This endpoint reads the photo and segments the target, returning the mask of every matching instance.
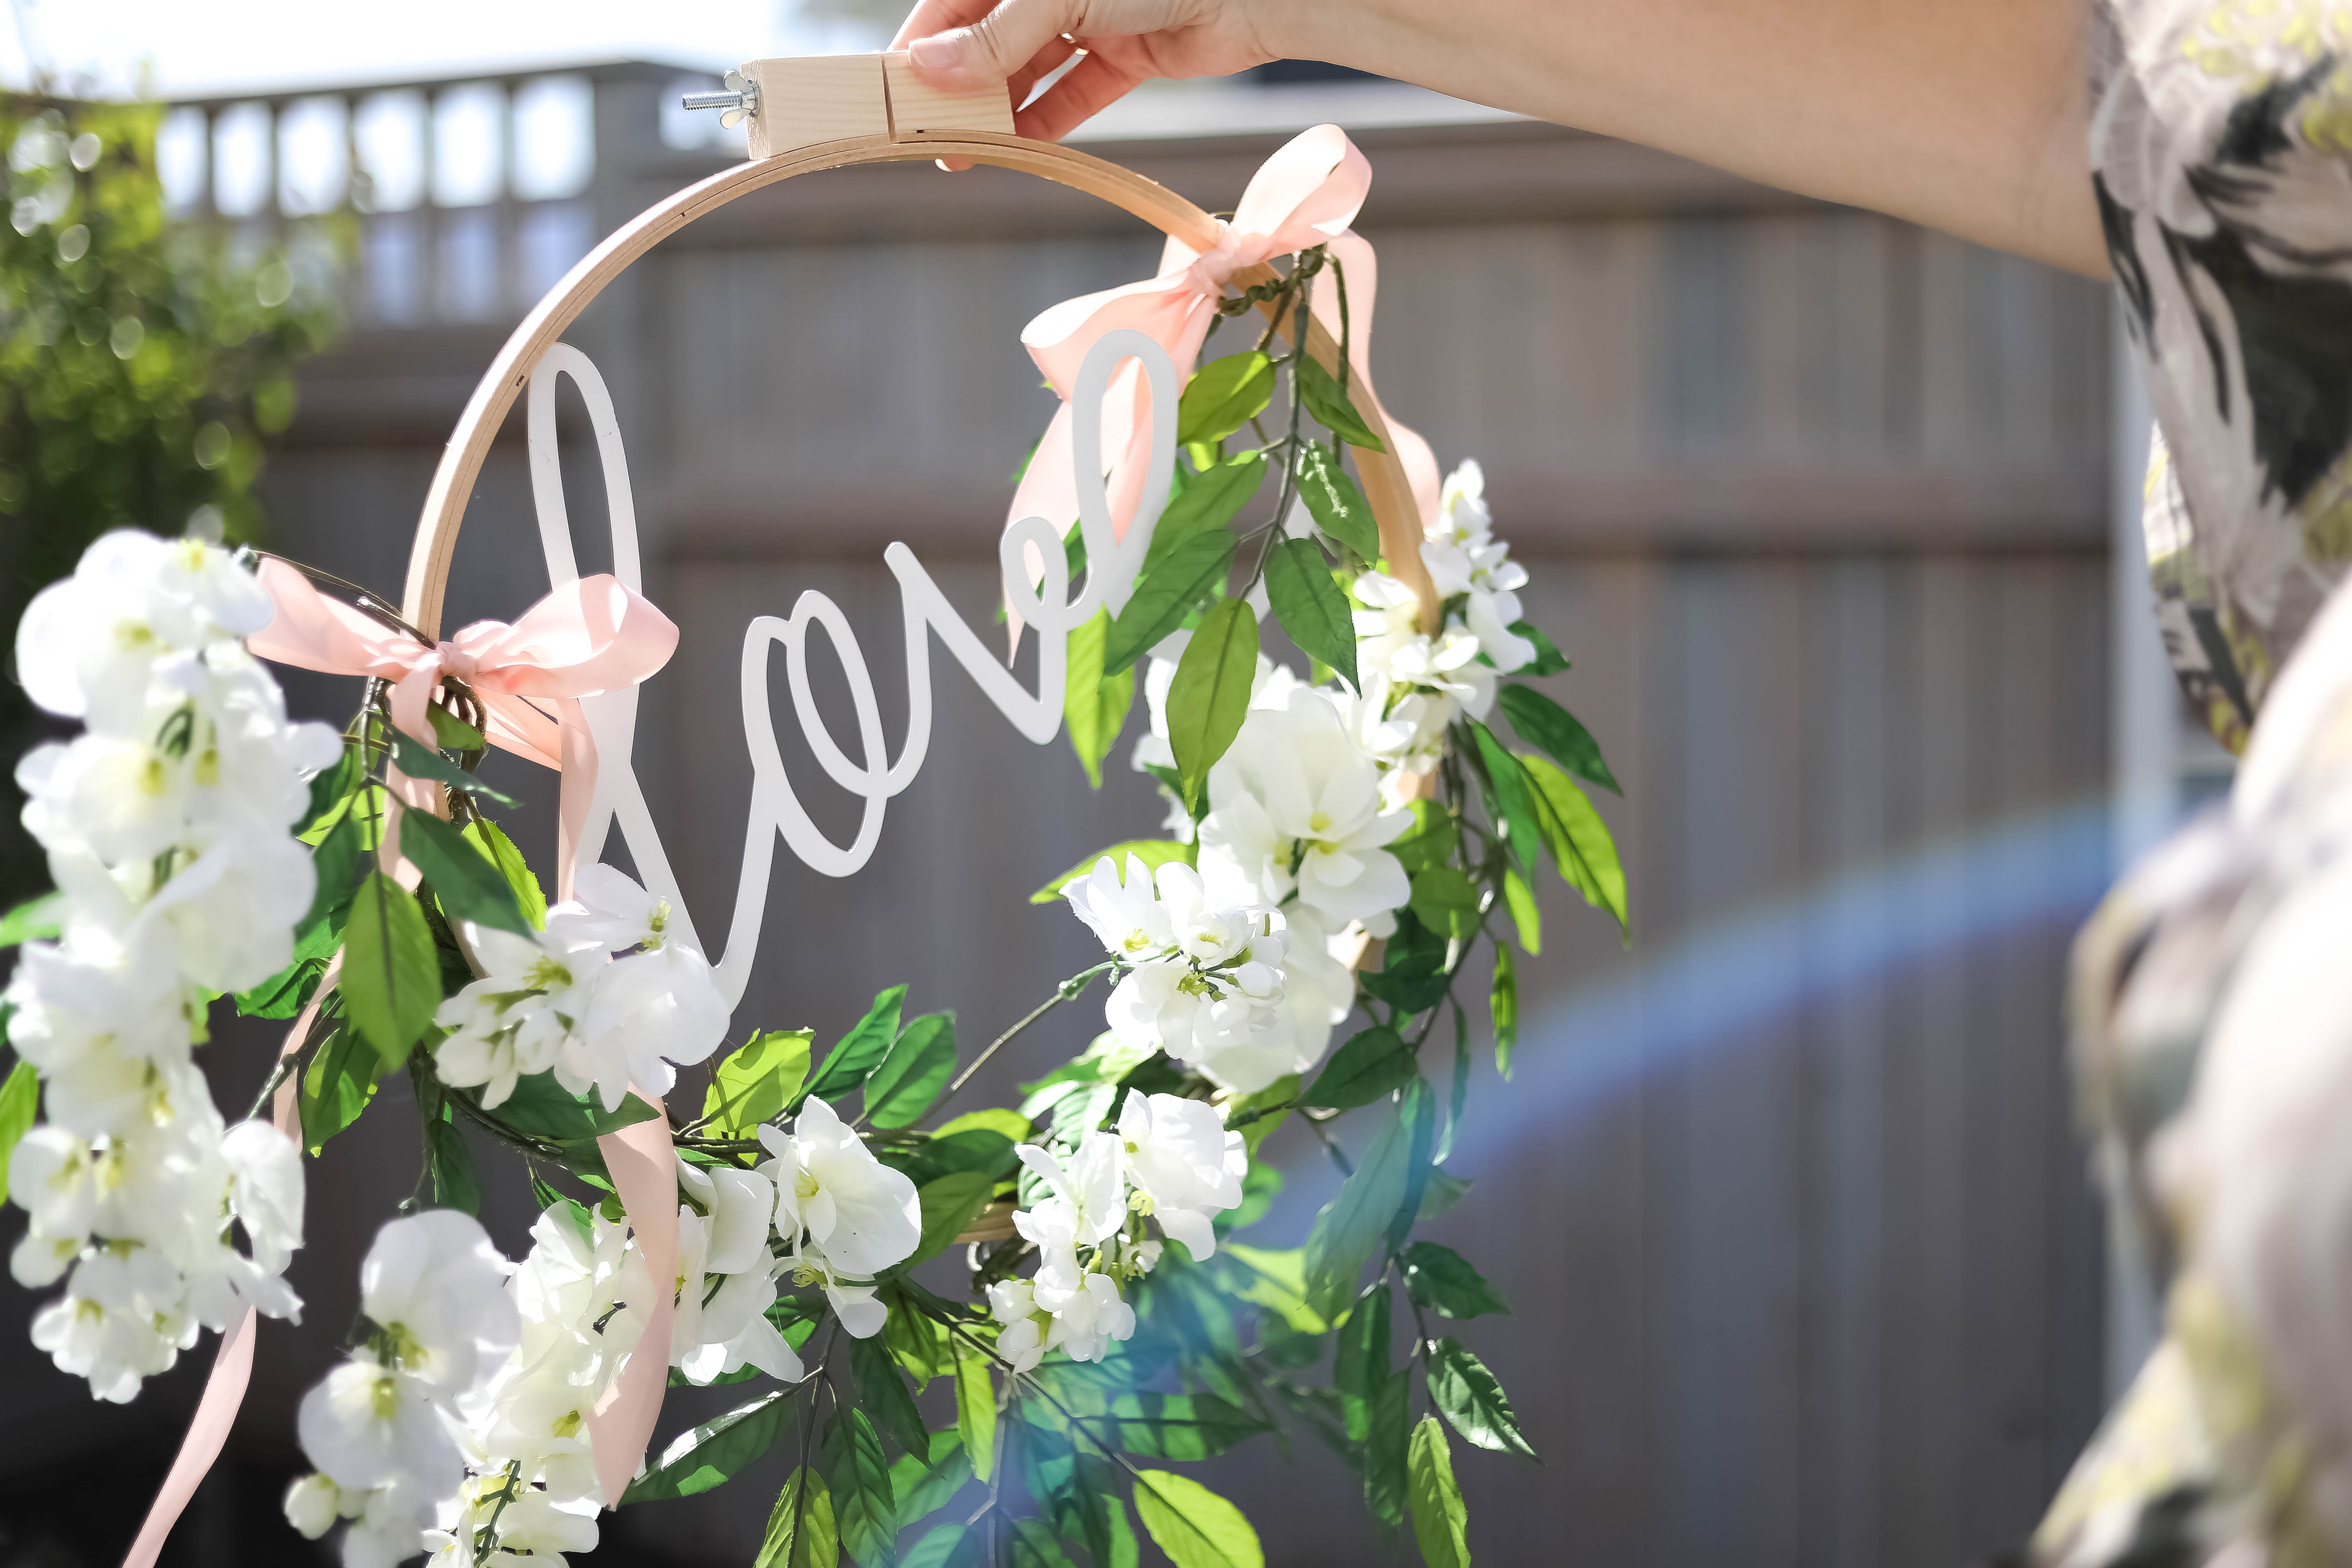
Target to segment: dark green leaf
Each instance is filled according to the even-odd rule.
[[[899,1568],[981,1568],[985,1552],[985,1536],[980,1529],[957,1523],[945,1523],[933,1528],[899,1559]]]
[[[1112,623],[1105,644],[1104,668],[1107,675],[1122,671],[1180,627],[1195,606],[1210,599],[1223,584],[1238,542],[1229,531],[1194,533],[1176,545],[1159,567],[1139,578],[1129,601]]]
[[[1308,413],[1327,429],[1349,445],[1378,452],[1386,449],[1328,371],[1310,356],[1302,356],[1297,363],[1297,391]]]
[[[1414,1301],[1448,1318],[1465,1319],[1491,1313],[1509,1316],[1510,1310],[1503,1297],[1461,1255],[1439,1244],[1424,1240],[1412,1243],[1402,1254],[1407,1288]]]
[[[365,768],[361,749],[347,739],[335,762],[319,772],[310,781],[303,832],[308,833],[331,813],[338,809],[364,777]]]
[[[1188,381],[1180,397],[1178,412],[1178,441],[1182,444],[1219,442],[1234,433],[1266,407],[1276,382],[1272,363],[1266,354],[1252,351],[1218,359],[1202,367]]]
[[[1331,668],[1351,689],[1358,688],[1355,632],[1349,602],[1334,582],[1320,548],[1308,540],[1297,539],[1277,542],[1267,554],[1265,577],[1270,605],[1283,629],[1300,650]]]
[[[1333,1381],[1349,1441],[1362,1443],[1370,1434],[1372,1410],[1387,1383],[1400,1377],[1390,1370],[1392,1304],[1391,1289],[1384,1279],[1374,1282],[1358,1300],[1337,1331]]]
[[[862,1020],[833,1048],[806,1087],[790,1100],[789,1109],[796,1113],[801,1104],[812,1094],[832,1102],[858,1089],[888,1051],[898,1036],[900,1008],[908,987],[901,984],[879,994]]]
[[[466,837],[496,867],[506,880],[526,919],[535,930],[544,927],[547,903],[540,883],[509,837],[490,820],[476,816],[463,830]]]
[[[929,1436],[905,1378],[881,1337],[849,1341],[851,1372],[856,1382],[858,1405],[870,1415],[878,1428],[902,1454],[920,1456],[928,1453]]]
[[[301,1077],[297,1100],[305,1143],[310,1154],[317,1155],[325,1142],[357,1120],[375,1094],[381,1062],[373,1048],[342,1021],[336,1020],[318,1046]]]
[[[1410,907],[1426,928],[1452,938],[1467,938],[1480,927],[1479,890],[1462,871],[1450,865],[1436,865],[1412,878]]]
[[[359,889],[346,927],[344,956],[338,984],[349,1017],[387,1067],[398,1065],[427,1027],[443,997],[439,963],[428,927],[414,898],[382,872],[372,872]]]
[[[1508,1081],[1518,1032],[1518,1000],[1514,961],[1507,946],[1497,943],[1490,1002],[1490,1008],[1495,1031],[1497,1074]]]
[[[1255,614],[1244,599],[1222,600],[1204,615],[1178,665],[1166,705],[1171,743],[1183,784],[1181,793],[1189,802],[1203,799],[1209,771],[1231,746],[1245,718],[1256,671],[1259,640]]]
[[[948,1248],[989,1202],[995,1184],[993,1177],[982,1172],[967,1171],[949,1173],[930,1181],[918,1190],[922,1214],[922,1236],[914,1256],[906,1261],[908,1268]]]
[[[1535,660],[1513,673],[1528,677],[1543,677],[1563,672],[1570,668],[1570,662],[1561,655],[1550,637],[1531,623],[1524,620],[1512,624],[1508,630],[1534,644],[1537,650]]]
[[[513,810],[520,805],[517,800],[487,785],[475,775],[443,758],[438,752],[428,748],[396,729],[390,731],[392,742],[392,765],[409,777],[439,783],[449,788],[487,799]]]
[[[479,730],[457,719],[437,706],[428,706],[427,716],[436,745],[441,750],[454,752],[478,752],[487,749],[488,741]]]
[[[1074,1568],[1050,1526],[1033,1515],[1006,1522],[1002,1539],[1004,1563],[1011,1568]]]
[[[1622,795],[1622,791],[1603,759],[1597,742],[1583,724],[1541,691],[1522,684],[1506,683],[1498,694],[1498,702],[1521,737],[1554,760],[1569,773]]]
[[[1336,1317],[1355,1293],[1357,1279],[1366,1261],[1371,1258],[1405,1197],[1412,1141],[1412,1125],[1391,1106],[1383,1106],[1372,1141],[1335,1199],[1320,1212],[1306,1244],[1305,1269],[1309,1304],[1327,1320]]]
[[[1367,1509],[1383,1526],[1393,1528],[1403,1523],[1407,1507],[1407,1455],[1412,1424],[1409,1378],[1401,1373],[1382,1380],[1370,1394],[1362,1470]]]
[[[253,988],[236,994],[234,1001],[239,1015],[271,1019],[293,1018],[313,996],[335,952],[342,945],[342,921],[328,917],[298,928],[290,962],[286,968]]]
[[[404,812],[400,824],[400,850],[424,875],[446,916],[527,936],[532,930],[502,872],[451,823],[421,809]]]
[[[895,1559],[896,1510],[888,1466],[876,1428],[862,1409],[844,1409],[826,1429],[823,1448],[823,1467],[831,1492],[843,1550],[863,1568],[891,1568]]]
[[[1090,787],[1100,788],[1102,762],[1112,750],[1134,700],[1135,677],[1132,666],[1107,678],[1104,672],[1104,652],[1111,621],[1108,610],[1098,610],[1091,619],[1068,636],[1066,646],[1065,717],[1069,741],[1087,776]]]
[[[1137,1474],[1134,1489],[1136,1507],[1147,1531],[1178,1568],[1263,1568],[1265,1558],[1258,1538],[1242,1512],[1230,1502],[1194,1481],[1172,1472],[1148,1470]]]
[[[667,1446],[656,1467],[633,1480],[623,1496],[622,1504],[696,1495],[720,1486],[766,1453],[792,1424],[793,1391],[778,1389],[681,1434]]]
[[[1540,832],[1538,815],[1529,799],[1521,770],[1515,766],[1512,756],[1486,725],[1475,721],[1468,724],[1490,788],[1487,802],[1490,816],[1501,818],[1499,826],[1507,829],[1510,847],[1522,865],[1533,868],[1537,865]]]
[[[813,1030],[764,1031],[719,1063],[706,1094],[703,1113],[713,1136],[740,1139],[754,1136],[757,1126],[781,1114],[806,1079]]]
[[[755,1568],[836,1568],[839,1560],[840,1538],[829,1489],[823,1477],[803,1467],[790,1475],[772,1511]]]
[[[38,1075],[28,1061],[16,1061],[4,1083],[0,1083],[0,1173],[5,1173],[14,1149],[37,1121],[38,1107]]]
[[[1431,1218],[1456,1208],[1475,1186],[1473,1180],[1458,1176],[1441,1168],[1431,1171],[1417,1215],[1418,1219]]]
[[[458,1210],[478,1217],[480,1204],[479,1187],[470,1151],[458,1126],[446,1119],[428,1121],[425,1131],[429,1148],[435,1206]]]
[[[1318,1107],[1344,1110],[1369,1104],[1394,1091],[1417,1074],[1414,1054],[1394,1029],[1376,1025],[1352,1037],[1328,1061],[1313,1084],[1301,1097],[1302,1103]]]
[[[1496,1379],[1475,1355],[1450,1336],[1438,1341],[1431,1352],[1428,1380],[1432,1398],[1456,1431],[1471,1443],[1496,1451],[1517,1453],[1533,1459],[1537,1456],[1521,1433],[1514,1413]]]
[[[1143,859],[1147,871],[1156,872],[1160,866],[1173,862],[1191,864],[1194,851],[1192,845],[1167,839],[1140,839],[1121,842],[1089,857],[1033,893],[1028,901],[1034,905],[1050,904],[1061,900],[1063,889],[1072,881],[1088,876],[1102,858],[1110,858],[1123,884],[1128,875],[1127,860],[1131,854]]]
[[[575,1097],[557,1083],[551,1072],[520,1077],[512,1092],[488,1115],[511,1129],[534,1138],[564,1143],[589,1142],[624,1127],[659,1117],[654,1107],[634,1093],[625,1095],[618,1110],[606,1111],[594,1093]]]
[[[1410,1512],[1416,1540],[1426,1568],[1470,1568],[1471,1560],[1466,1542],[1466,1510],[1454,1476],[1449,1446],[1435,1416],[1424,1416],[1412,1430],[1408,1458]]]
[[[1378,561],[1382,554],[1376,521],[1365,498],[1335,456],[1320,445],[1309,443],[1300,449],[1296,471],[1299,492],[1316,523],[1329,536],[1346,546],[1367,564]]]
[[[1155,526],[1139,574],[1150,574],[1172,556],[1179,546],[1196,536],[1225,529],[1236,514],[1259,492],[1267,469],[1262,454],[1253,451],[1213,465],[1191,480],[1180,495],[1171,500]]]
[[[1266,1423],[1212,1394],[1173,1394],[1145,1392],[1120,1394],[1110,1400],[1105,1411],[1108,1426],[1097,1423],[1095,1429],[1116,1434],[1116,1446],[1128,1454],[1161,1460],[1193,1461],[1221,1453],[1250,1436],[1269,1429]]]
[[[1451,860],[1458,844],[1459,835],[1454,818],[1441,802],[1418,797],[1406,803],[1414,818],[1413,826],[1387,847],[1409,875]]]
[[[1539,826],[1561,875],[1591,905],[1612,914],[1622,930],[1629,929],[1625,878],[1611,832],[1581,791],[1563,773],[1543,758],[1522,755],[1522,778],[1537,808]]]
[[[866,1084],[866,1103],[870,1121],[877,1128],[896,1129],[910,1125],[927,1112],[955,1070],[957,1051],[954,1014],[944,1012],[922,1016],[907,1025]]]
[[[52,940],[59,935],[67,910],[67,900],[62,892],[53,891],[16,906],[0,918],[0,948],[15,946],[29,940]]]
[[[1450,1088],[1449,1107],[1447,1119],[1433,1156],[1433,1163],[1443,1164],[1449,1156],[1461,1126],[1466,1104],[1470,1067],[1470,1038],[1465,1009],[1459,1000],[1451,1000],[1454,1022],[1455,1049]]]
[[[988,1355],[959,1337],[954,1342],[957,1430],[972,1470],[982,1481],[989,1480],[995,1466],[997,1412]]]
[[[1411,1132],[1406,1168],[1405,1192],[1391,1221],[1386,1237],[1386,1252],[1392,1254],[1402,1247],[1417,1218],[1426,1185],[1433,1169],[1433,1158],[1436,1102],[1425,1081],[1416,1077],[1404,1089],[1399,1112]]]
[[[316,880],[313,902],[303,921],[306,926],[331,920],[340,910],[348,908],[355,895],[358,873],[368,848],[365,822],[357,815],[347,815],[339,820],[314,849],[312,858]]]
[[[890,1471],[898,1527],[902,1532],[946,1505],[974,1477],[961,1440],[955,1431],[928,1433],[924,1450],[908,1452],[892,1463]],[[901,1568],[914,1561],[911,1554],[901,1559]]]

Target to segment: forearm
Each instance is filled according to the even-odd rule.
[[[2081,0],[1266,0],[1255,20],[1272,52],[1349,65],[1496,106],[1674,152],[1779,187],[1894,215],[2101,278],[2107,270],[2088,177]]]

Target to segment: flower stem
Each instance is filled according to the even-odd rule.
[[[1076,999],[1097,976],[1117,966],[1115,961],[1108,961],[1075,975],[1056,988],[1055,992],[992,1041],[974,1060],[954,1078],[936,1102],[911,1125],[918,1128],[929,1121],[965,1084],[1008,1043],[1063,1002]]]

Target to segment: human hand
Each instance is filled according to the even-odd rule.
[[[1273,6],[1246,0],[920,0],[889,47],[907,50],[917,79],[943,91],[972,91],[1001,82],[1019,107],[1038,82],[1083,49],[1086,56],[1034,104],[1017,110],[1014,129],[1024,137],[1057,140],[1145,80],[1233,74],[1280,57],[1265,25]]]

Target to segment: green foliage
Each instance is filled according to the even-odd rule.
[[[470,1215],[479,1215],[481,1193],[472,1157],[459,1127],[446,1118],[446,1110],[443,1119],[428,1121],[426,1127],[435,1206],[457,1209]]]
[[[37,1072],[29,1062],[19,1060],[15,1063],[4,1082],[0,1082],[0,1180],[4,1178],[13,1151],[36,1121],[38,1110],[39,1089]]]
[[[50,892],[20,904],[0,918],[0,948],[15,946],[30,940],[52,940],[59,934],[66,909],[65,895],[60,892]]]
[[[1531,956],[1540,953],[1542,938],[1540,909],[1526,879],[1516,868],[1506,868],[1503,879],[1503,902],[1511,918],[1519,946]]]
[[[1412,826],[1387,847],[1409,875],[1451,861],[1459,843],[1459,832],[1452,816],[1441,803],[1428,799],[1415,799],[1406,803],[1414,819]]]
[[[1359,689],[1356,657],[1356,637],[1349,602],[1335,583],[1319,547],[1308,540],[1288,540],[1275,543],[1267,554],[1265,571],[1270,605],[1284,630],[1303,653],[1332,669],[1350,689]]]
[[[623,1504],[696,1495],[721,1485],[766,1453],[790,1426],[794,1406],[790,1390],[776,1390],[688,1430],[669,1443],[656,1465],[633,1480],[622,1498]]]
[[[289,965],[248,991],[235,994],[235,1005],[241,1015],[273,1019],[289,1018],[297,1015],[314,994],[335,952],[341,946],[343,932],[341,910],[298,929]]]
[[[439,783],[453,791],[489,801],[512,810],[520,803],[484,783],[477,774],[446,760],[439,752],[395,729],[389,731],[392,765],[408,777]]]
[[[1613,915],[1621,929],[1629,931],[1626,880],[1612,835],[1583,793],[1564,773],[1542,758],[1521,756],[1522,775],[1528,783],[1542,836],[1561,875],[1591,905]]]
[[[255,491],[266,439],[284,429],[295,412],[295,365],[331,338],[337,323],[330,295],[334,263],[352,237],[347,217],[310,219],[254,254],[224,227],[165,222],[154,148],[162,105],[62,102],[14,94],[0,97],[0,142],[12,154],[6,176],[16,223],[0,228],[0,627],[14,628],[35,591],[70,572],[87,544],[122,526],[176,535],[199,514],[216,519],[230,542],[257,541],[267,530]],[[16,825],[22,799],[11,778],[0,778],[0,906],[41,885],[42,857]],[[29,738],[32,707],[14,680],[0,680],[0,755],[14,756]]]
[[[1424,1084],[1416,1077],[1409,1081],[1403,1106],[1385,1106],[1370,1146],[1332,1202],[1320,1212],[1304,1248],[1308,1303],[1325,1319],[1336,1318],[1355,1292],[1357,1279],[1402,1211],[1411,1216],[1405,1206],[1409,1190],[1418,1194],[1410,1167],[1414,1149],[1416,1122],[1432,1111]]]
[[[1109,858],[1123,885],[1128,874],[1127,861],[1130,854],[1142,859],[1148,871],[1156,872],[1159,867],[1174,861],[1191,865],[1195,848],[1192,845],[1167,839],[1126,840],[1092,855],[1032,893],[1028,901],[1034,905],[1045,905],[1059,901],[1064,889],[1072,881],[1089,875],[1101,858]]]
[[[1181,794],[1190,802],[1202,799],[1209,771],[1230,747],[1244,719],[1255,674],[1259,640],[1255,614],[1244,599],[1223,600],[1206,612],[1177,666],[1167,704],[1170,740],[1181,782]]]
[[[1263,456],[1252,450],[1212,465],[1192,478],[1179,495],[1170,501],[1155,526],[1141,571],[1150,574],[1170,559],[1180,546],[1197,536],[1224,531],[1239,512],[1260,492],[1268,468]]]
[[[1140,657],[1181,626],[1195,606],[1223,589],[1238,542],[1231,533],[1220,529],[1194,533],[1179,542],[1158,566],[1140,575],[1128,602],[1112,623],[1106,639],[1103,668],[1107,677],[1127,669]]]
[[[487,738],[479,730],[457,719],[436,704],[427,708],[427,718],[436,746],[444,751],[457,752],[482,752],[488,747]]]
[[[820,1461],[832,1494],[841,1548],[863,1568],[893,1568],[898,1518],[889,1468],[876,1426],[862,1409],[844,1409],[825,1427]]]
[[[901,984],[877,994],[867,1014],[829,1053],[808,1084],[788,1102],[787,1110],[796,1113],[806,1098],[814,1095],[832,1103],[859,1087],[887,1053],[898,1037],[900,1010],[908,987]]]
[[[1497,943],[1490,994],[1490,1009],[1495,1033],[1497,1073],[1508,1080],[1518,1033],[1519,1007],[1515,963],[1507,947]]]
[[[1560,652],[1549,636],[1531,623],[1523,620],[1513,624],[1508,629],[1534,645],[1537,650],[1537,658],[1513,673],[1523,677],[1540,678],[1563,672],[1570,668],[1570,663]]]
[[[1430,1353],[1429,1386],[1433,1399],[1455,1430],[1470,1442],[1495,1451],[1515,1453],[1532,1459],[1537,1456],[1521,1433],[1514,1413],[1496,1379],[1475,1355],[1450,1336],[1436,1342]]]
[[[499,871],[515,898],[519,908],[534,930],[545,927],[547,902],[539,882],[509,837],[488,818],[477,816],[465,826],[464,834]]]
[[[982,1171],[953,1172],[930,1181],[917,1190],[922,1215],[922,1234],[916,1251],[906,1262],[909,1268],[945,1250],[990,1201],[995,1184],[994,1179]]]
[[[1471,1561],[1466,1541],[1466,1510],[1454,1478],[1448,1442],[1435,1416],[1424,1416],[1413,1429],[1409,1452],[1410,1511],[1416,1541],[1427,1568],[1468,1568]]]
[[[988,1356],[960,1338],[953,1343],[957,1430],[972,1472],[984,1482],[993,1474],[996,1452],[997,1410]]]
[[[312,904],[305,918],[305,928],[327,920],[349,907],[356,893],[357,879],[369,852],[366,818],[351,812],[339,818],[312,850],[316,888]]]
[[[1132,666],[1107,678],[1104,668],[1104,653],[1111,622],[1108,610],[1098,610],[1089,621],[1070,634],[1066,642],[1065,718],[1068,739],[1087,776],[1090,788],[1100,789],[1102,762],[1112,750],[1133,703],[1136,681]]]
[[[355,898],[346,930],[345,951],[338,987],[352,1026],[373,1047],[386,1068],[401,1062],[429,1026],[443,996],[439,962],[432,938],[415,900],[381,871],[370,873]]]
[[[1149,1534],[1178,1568],[1263,1568],[1265,1558],[1257,1535],[1237,1507],[1198,1483],[1173,1472],[1148,1470],[1138,1473],[1134,1487],[1135,1505]]]
[[[1368,1104],[1392,1092],[1418,1075],[1415,1055],[1394,1028],[1376,1025],[1353,1036],[1328,1060],[1312,1086],[1300,1096],[1303,1104],[1342,1110]]]
[[[1501,1295],[1461,1255],[1435,1242],[1419,1241],[1405,1248],[1402,1256],[1408,1290],[1415,1303],[1451,1318],[1465,1319],[1487,1314],[1509,1315],[1509,1308]]]
[[[764,1031],[719,1063],[706,1094],[703,1114],[712,1136],[739,1139],[755,1136],[757,1126],[782,1114],[806,1078],[813,1037],[812,1029]]]
[[[1465,939],[1480,928],[1480,890],[1462,871],[1450,865],[1435,865],[1412,877],[1410,907],[1425,928],[1453,939]]]
[[[770,1517],[754,1568],[836,1568],[841,1543],[829,1488],[823,1477],[804,1467],[796,1468],[786,1480]]]
[[[1307,444],[1300,447],[1296,470],[1300,495],[1317,525],[1329,537],[1343,544],[1367,565],[1380,559],[1381,552],[1377,525],[1367,500],[1335,456],[1320,445]]]
[[[1515,683],[1503,685],[1496,700],[1520,736],[1559,763],[1567,773],[1621,795],[1622,792],[1605,763],[1597,742],[1582,723],[1543,693],[1531,687]]]
[[[1473,721],[1467,727],[1474,742],[1490,816],[1506,834],[1513,854],[1523,866],[1532,868],[1537,865],[1540,829],[1537,811],[1529,796],[1529,787],[1513,757],[1486,725]]]
[[[1387,449],[1330,374],[1310,356],[1301,355],[1295,368],[1298,394],[1308,413],[1323,426],[1349,445],[1377,452]]]
[[[307,1151],[315,1156],[329,1139],[355,1121],[374,1096],[382,1063],[373,1047],[341,1018],[338,1007],[301,1075],[296,1100]]]
[[[404,811],[399,826],[401,852],[422,872],[446,916],[526,936],[533,930],[502,870],[451,823],[423,810]]]
[[[867,1117],[876,1127],[889,1129],[909,1126],[928,1111],[953,1074],[957,1057],[954,1014],[944,1012],[922,1016],[906,1026],[865,1085]]]
[[[1180,395],[1177,421],[1178,441],[1186,445],[1218,442],[1234,434],[1266,407],[1276,384],[1273,363],[1266,354],[1254,351],[1223,357],[1201,367],[1191,378]]]
[[[929,1436],[905,1377],[882,1338],[851,1339],[848,1348],[860,1407],[869,1411],[881,1432],[902,1455],[928,1456]]]

